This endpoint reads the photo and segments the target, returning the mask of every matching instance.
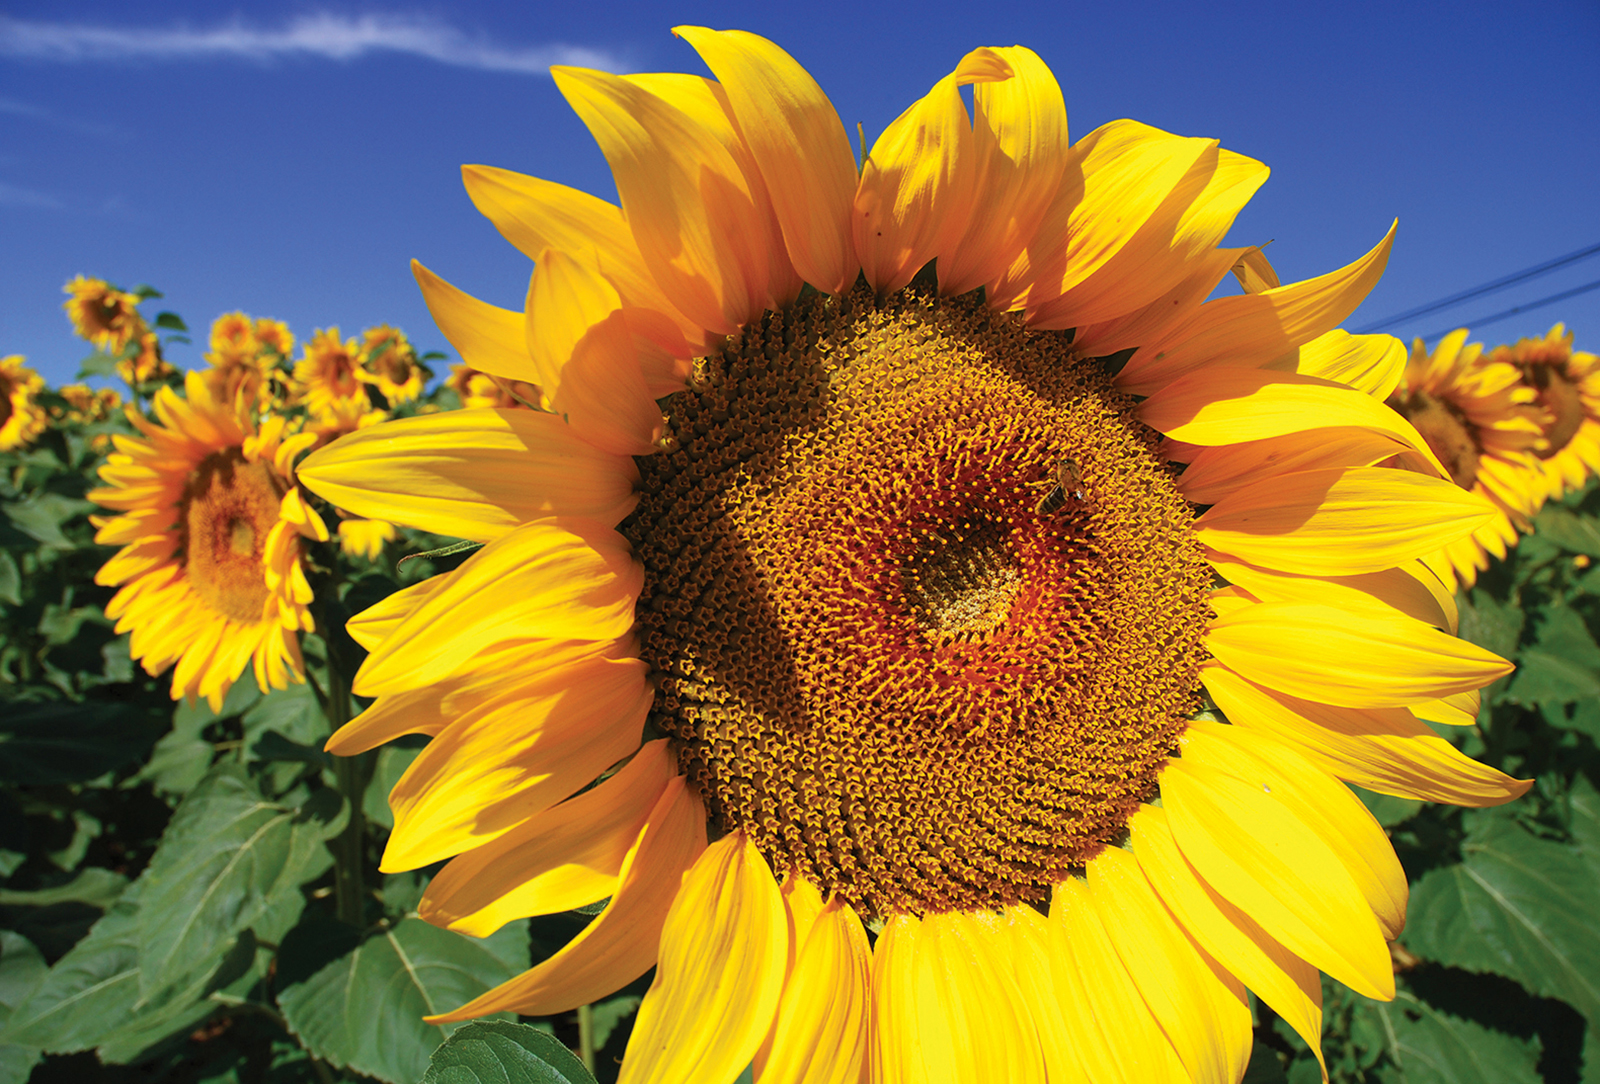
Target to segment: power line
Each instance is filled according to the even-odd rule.
[[[1600,288],[1600,278],[1581,286],[1531,302],[1522,304],[1484,318],[1459,325],[1471,328],[1475,331],[1479,328],[1519,314],[1547,306]],[[1449,333],[1453,328],[1423,337],[1425,341],[1434,341]]]
[[[1496,292],[1588,258],[1600,253],[1600,243],[1588,247],[1533,267],[1370,324],[1357,330],[1361,334],[1376,332],[1411,320],[1417,317],[1452,307],[1465,301]]]

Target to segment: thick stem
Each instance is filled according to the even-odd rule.
[[[338,787],[347,802],[348,818],[346,826],[330,845],[335,861],[335,898],[337,919],[359,928],[365,927],[365,906],[363,886],[363,869],[365,857],[365,820],[363,810],[364,792],[373,770],[370,753],[352,757],[335,757],[334,766]],[[338,666],[330,662],[327,674],[326,713],[332,730],[336,732],[350,718],[350,693],[347,679]]]
[[[596,1056],[594,1038],[593,1006],[585,1003],[577,1009],[579,1029],[579,1053],[582,1063],[592,1076],[596,1071]]]

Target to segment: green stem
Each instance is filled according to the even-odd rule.
[[[335,892],[336,914],[339,920],[359,928],[366,926],[363,886],[363,869],[365,857],[365,822],[363,810],[363,795],[371,774],[370,755],[363,754],[355,757],[335,757],[334,767],[338,788],[348,804],[348,820],[346,826],[330,845],[335,861]],[[347,678],[331,659],[327,675],[326,711],[332,731],[340,729],[350,718],[350,694]]]
[[[583,1004],[577,1009],[579,1029],[579,1053],[582,1063],[592,1076],[596,1071],[596,1056],[594,1038],[593,1004]]]

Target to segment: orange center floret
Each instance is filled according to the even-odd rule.
[[[1452,479],[1461,489],[1472,490],[1479,472],[1483,449],[1473,426],[1459,408],[1447,399],[1419,390],[1406,394],[1397,392],[1388,399],[1388,405],[1408,420],[1424,438],[1430,448],[1450,473]]]
[[[216,612],[241,623],[253,624],[262,620],[268,596],[263,555],[267,536],[276,522],[284,489],[266,462],[248,462],[236,447],[208,455],[190,475],[182,506],[186,574],[196,593]]]
[[[1154,794],[1156,776],[1196,705],[1211,572],[1189,529],[1193,516],[1145,428],[1096,363],[1075,359],[1063,333],[1034,333],[970,300],[938,301],[908,290],[880,305],[864,290],[839,301],[809,296],[785,314],[770,314],[696,369],[694,386],[667,401],[667,451],[640,460],[646,493],[624,528],[648,570],[639,611],[643,653],[660,682],[652,725],[679,740],[680,762],[722,827],[746,829],[780,873],[792,867],[872,916],[978,908],[1046,898],[1048,888],[1116,838],[1138,803]]]

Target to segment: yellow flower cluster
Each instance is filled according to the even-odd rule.
[[[0,358],[0,452],[20,447],[32,441],[45,426],[45,418],[35,401],[37,394],[44,387],[42,378],[33,370],[23,365],[24,358],[19,354]]]
[[[79,275],[63,287],[70,296],[64,306],[77,333],[103,351],[116,357],[118,375],[134,388],[167,379],[175,370],[163,358],[159,337],[146,323],[138,309],[142,297],[122,290],[102,280]]]
[[[1527,338],[1486,351],[1482,343],[1466,343],[1469,332],[1465,327],[1446,335],[1430,353],[1420,339],[1415,340],[1405,374],[1387,402],[1417,427],[1458,486],[1484,496],[1497,511],[1494,519],[1425,560],[1451,589],[1471,586],[1492,557],[1505,557],[1545,502],[1578,488],[1600,470],[1600,357],[1573,349],[1573,336],[1559,322],[1543,338]]]

